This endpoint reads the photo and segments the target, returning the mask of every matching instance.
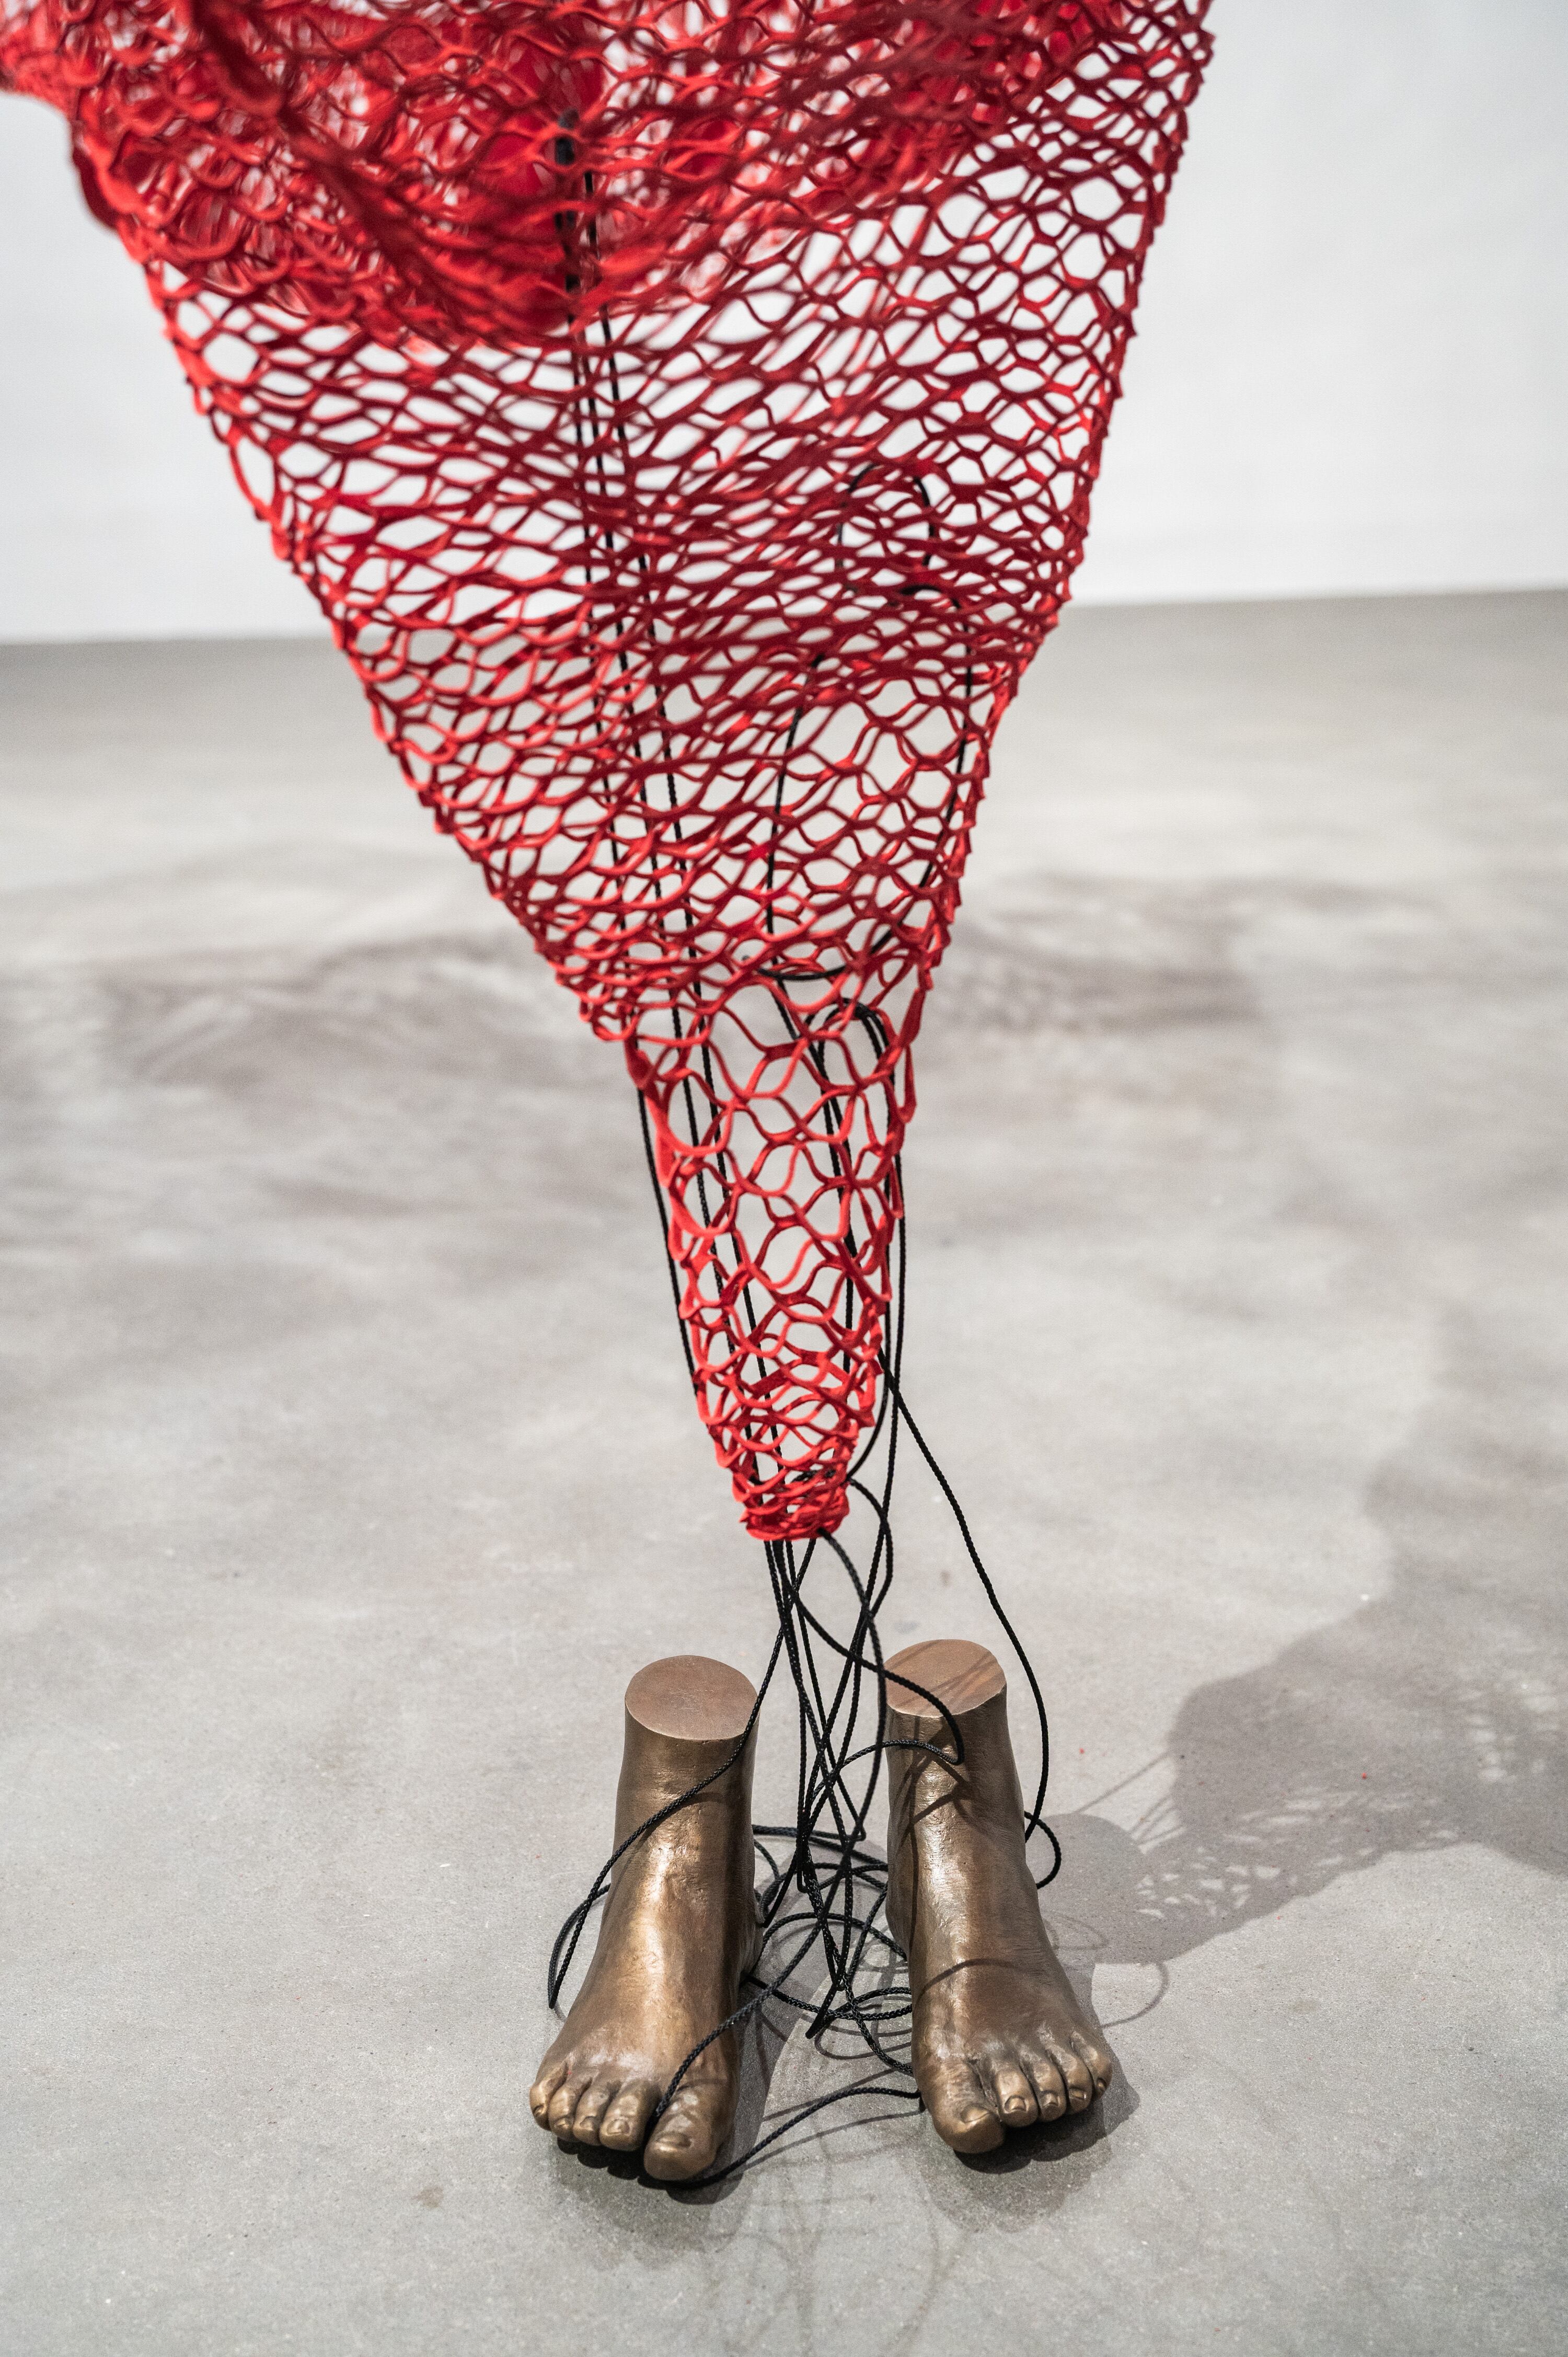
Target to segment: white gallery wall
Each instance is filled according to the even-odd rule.
[[[1216,59],[1148,277],[1122,404],[1112,430],[1079,594],[1108,601],[1563,583],[1568,573],[1568,0],[1215,0]],[[294,632],[320,627],[313,605],[275,559],[190,401],[134,269],[81,204],[59,121],[34,103],[3,95],[0,115],[0,640]]]

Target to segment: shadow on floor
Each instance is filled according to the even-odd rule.
[[[1059,1929],[1066,1944],[1101,1962],[1157,1966],[1394,1853],[1482,1844],[1543,1873],[1568,1873],[1568,1608],[1561,1576],[1568,1547],[1568,1461],[1543,1425],[1553,1390],[1544,1370],[1489,1349],[1473,1322],[1455,1318],[1439,1392],[1410,1442],[1376,1479],[1368,1505],[1389,1539],[1392,1577],[1388,1591],[1338,1624],[1296,1641],[1265,1667],[1199,1688],[1180,1709],[1165,1752],[1144,1774],[1155,1799],[1129,1824],[1142,1779],[1059,1824],[1067,1857]]]

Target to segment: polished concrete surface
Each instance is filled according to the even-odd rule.
[[[908,1174],[913,1232],[911,1396],[971,1510],[1047,1687],[1067,1869],[1047,1910],[1122,2063],[1106,2112],[966,2166],[918,2118],[836,2115],[720,2193],[676,2196],[555,2148],[526,2116],[549,1939],[607,1843],[625,1680],[659,1652],[719,1651],[755,1675],[768,1640],[767,1591],[686,1394],[626,1079],[375,748],[339,659],[313,644],[0,651],[5,1409],[0,2344],[28,2357],[448,2357],[448,2352],[1548,2352],[1568,2331],[1563,2119],[1568,2105],[1568,1598],[1566,597],[1530,596],[1080,613],[1048,648],[1006,726],[964,916],[929,1018]],[[927,1483],[910,1479],[893,1639],[986,1630]],[[773,1714],[758,1803],[784,1809],[789,1727]],[[768,2101],[833,2067],[787,2048]]]

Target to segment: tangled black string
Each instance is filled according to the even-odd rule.
[[[1049,1727],[1038,1679],[987,1572],[959,1500],[909,1409],[901,1381],[907,1309],[908,1227],[901,1212],[897,1230],[892,1338],[881,1354],[879,1406],[873,1428],[851,1471],[849,1487],[875,1516],[875,1537],[864,1574],[837,1535],[765,1543],[764,1555],[778,1616],[778,1631],[746,1727],[725,1762],[637,1826],[616,1848],[555,1937],[547,1976],[547,2002],[555,2007],[590,1914],[607,1892],[615,1867],[627,1852],[723,1777],[742,1760],[781,1659],[787,1663],[800,1712],[796,1818],[789,1824],[754,1824],[753,1835],[767,1873],[755,1896],[765,1941],[743,2001],[686,2055],[661,2094],[650,2132],[705,2048],[747,2023],[772,1999],[809,2018],[808,2038],[847,2027],[879,2066],[875,2072],[803,2103],[738,2157],[683,2182],[683,2191],[714,2185],[742,2169],[820,2110],[868,2093],[919,2104],[910,2064],[887,2050],[887,2032],[912,2015],[913,2002],[901,1951],[885,1923],[887,1862],[867,1844],[867,1823],[889,1750],[917,1749],[950,1766],[963,1761],[961,1730],[940,1698],[900,1674],[899,1685],[919,1695],[943,1720],[946,1746],[887,1738],[887,1679],[877,1619],[894,1583],[896,1550],[892,1509],[901,1433],[905,1431],[940,1489],[981,1587],[1029,1687],[1038,1734],[1040,1772],[1023,1825],[1026,1841],[1041,1832],[1049,1846],[1050,1864],[1036,1887],[1045,1889],[1060,1870],[1061,1847],[1043,1814],[1049,1773]],[[854,1623],[846,1640],[835,1635],[806,1591],[812,1573],[837,1566],[854,1598]],[[807,2001],[789,1986],[819,1948],[825,1987]],[[669,1229],[644,1107],[642,1132],[663,1233]],[[671,1263],[671,1274],[679,1309],[679,1276]]]

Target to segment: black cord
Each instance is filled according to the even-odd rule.
[[[888,1863],[865,1843],[867,1819],[891,1749],[918,1749],[951,1766],[964,1758],[959,1725],[938,1697],[902,1677],[898,1682],[930,1704],[944,1723],[946,1745],[887,1739],[887,1678],[876,1619],[894,1581],[893,1501],[900,1428],[907,1430],[951,1512],[967,1556],[1029,1687],[1038,1727],[1041,1769],[1024,1837],[1042,1830],[1053,1852],[1041,1889],[1060,1870],[1061,1849],[1043,1813],[1049,1768],[1048,1723],[1038,1680],[983,1562],[959,1500],[909,1409],[900,1379],[907,1322],[908,1245],[900,1164],[896,1161],[895,1280],[876,1416],[848,1476],[848,1486],[874,1516],[875,1538],[864,1574],[837,1535],[763,1543],[779,1625],[746,1727],[725,1761],[634,1829],[618,1846],[555,1937],[547,1976],[547,2001],[555,2007],[591,1911],[607,1892],[615,1866],[635,1845],[724,1776],[742,1759],[782,1657],[796,1694],[800,1725],[795,1823],[788,1826],[753,1824],[753,1840],[768,1873],[755,1894],[764,1946],[743,2001],[682,2059],[654,2109],[652,2128],[705,2049],[774,2002],[810,2018],[808,2036],[848,2027],[879,2066],[871,2078],[806,2102],[736,2158],[683,2182],[687,2190],[714,2184],[736,2173],[826,2106],[867,2093],[919,2102],[910,2065],[886,2050],[884,2033],[913,2014],[907,1972],[887,1981],[886,1967],[903,1955],[885,1921]],[[681,1289],[645,1103],[639,1102],[642,1135],[688,1368],[696,1380],[690,1340],[680,1315]],[[831,1604],[815,1590],[836,1568],[848,1589],[854,1625],[840,1636],[827,1623]],[[820,1947],[824,1986],[814,1999],[800,1997],[789,1985]],[[789,1842],[782,1865],[768,1845]]]

